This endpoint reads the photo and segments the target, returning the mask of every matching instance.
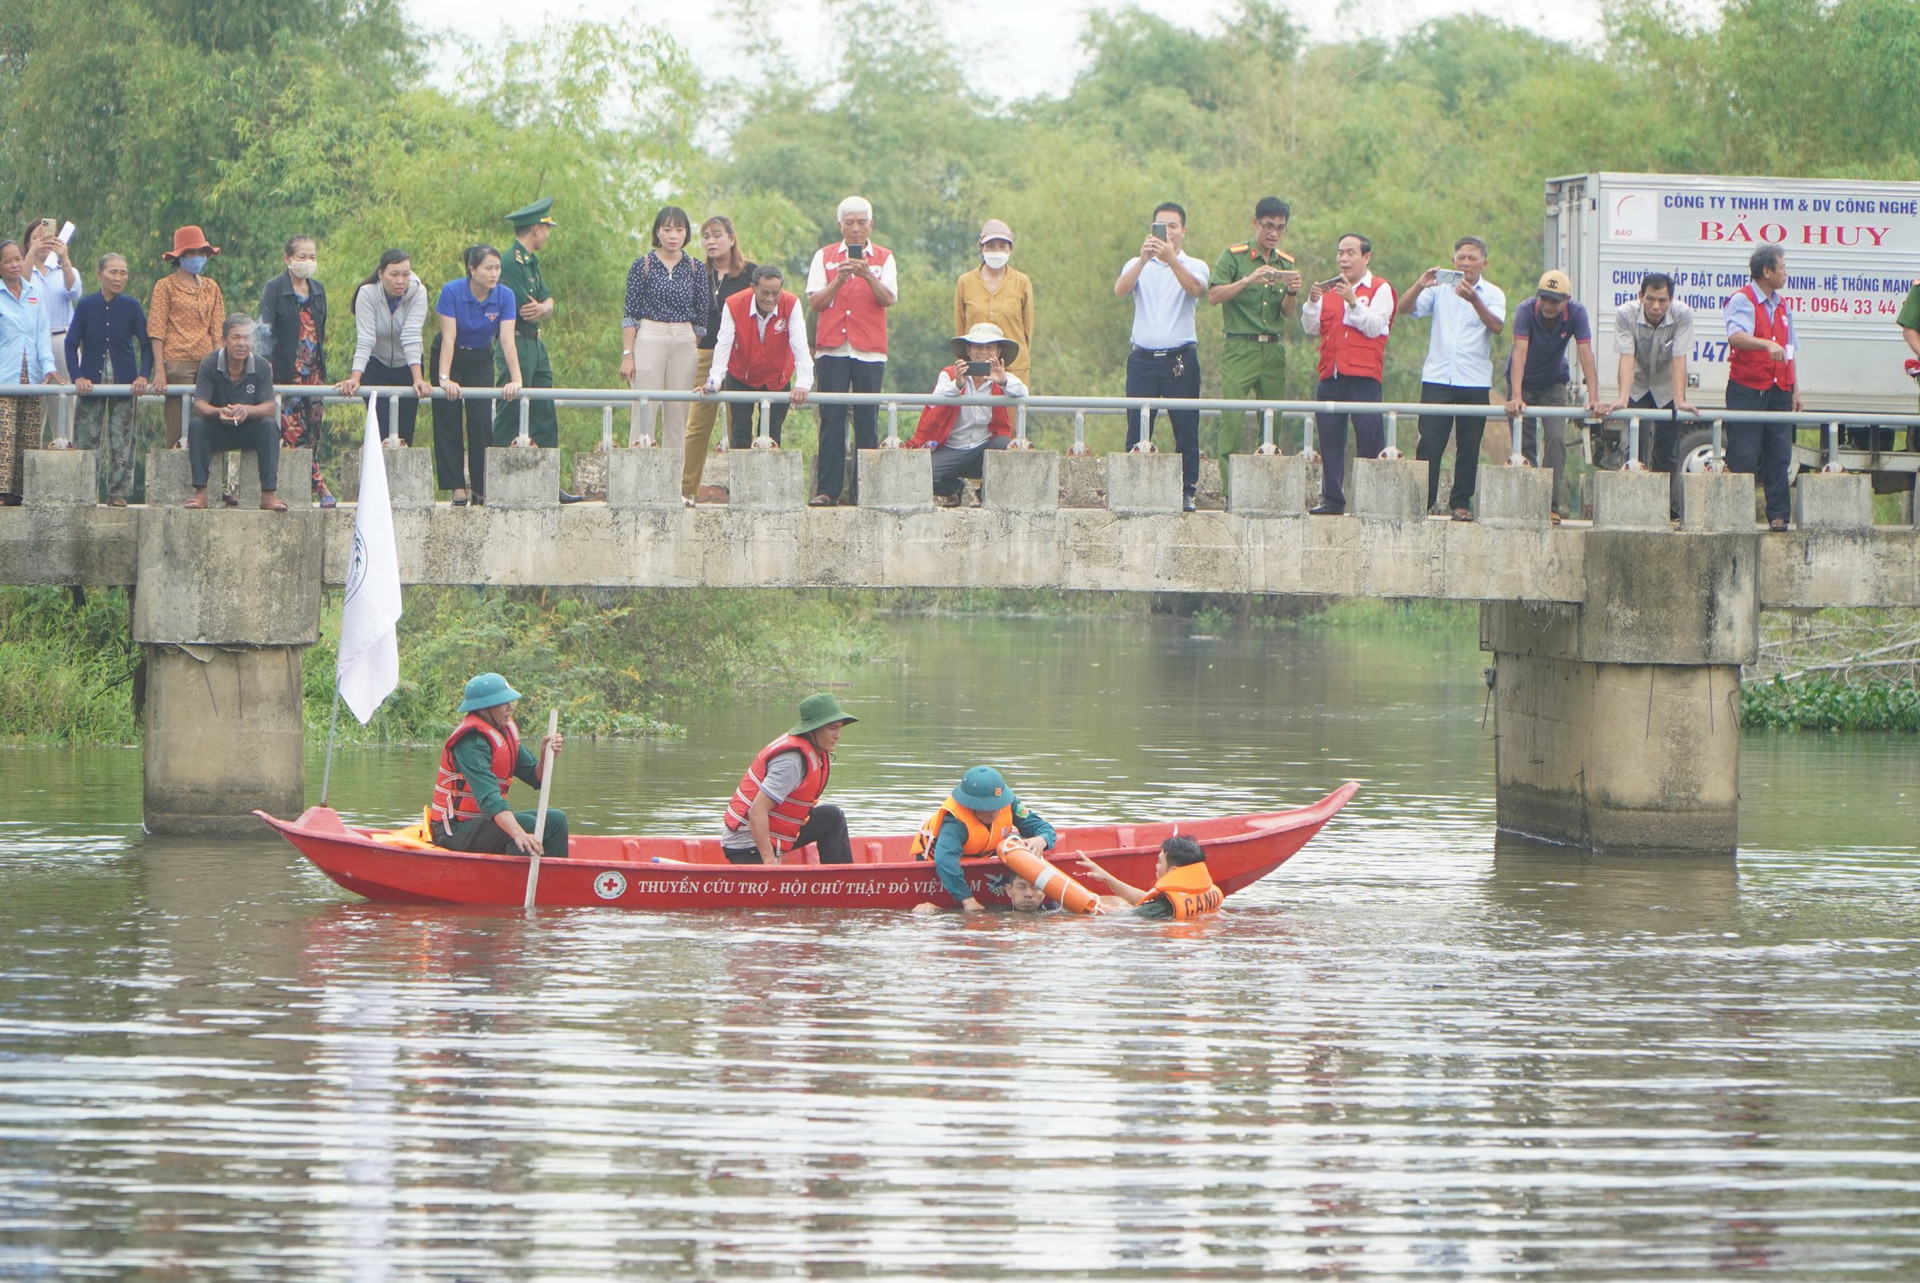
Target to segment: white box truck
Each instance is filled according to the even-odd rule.
[[[1903,364],[1910,355],[1895,319],[1920,270],[1920,183],[1603,172],[1554,178],[1545,181],[1545,262],[1566,272],[1593,317],[1595,350],[1605,397],[1613,392],[1615,311],[1637,297],[1642,276],[1660,270],[1674,278],[1676,297],[1695,311],[1694,343],[1688,354],[1689,400],[1701,409],[1723,407],[1728,365],[1723,311],[1726,299],[1749,280],[1749,256],[1761,243],[1779,243],[1785,250],[1788,298],[1798,334],[1797,376],[1808,411],[1916,413],[1916,389]],[[1839,462],[1850,470],[1912,474],[1920,456],[1890,452],[1896,436],[1890,430],[1850,430]],[[1825,460],[1823,435],[1810,429],[1798,433],[1797,462],[1817,469]],[[1682,442],[1683,451],[1695,469],[1704,462],[1705,429]]]

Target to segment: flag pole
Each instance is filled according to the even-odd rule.
[[[550,709],[549,731],[542,747],[540,790],[533,837],[536,843],[543,843],[552,775],[553,759],[551,749],[552,738],[557,732],[558,709]],[[542,856],[536,851],[530,861],[523,908],[529,911],[534,907]]]
[[[323,807],[327,805],[330,783],[331,761],[334,749],[340,703],[339,685],[336,680],[323,773],[323,781],[319,804]]]

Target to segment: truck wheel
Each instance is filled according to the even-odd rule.
[[[1695,428],[1683,434],[1675,444],[1675,467],[1670,479],[1670,502],[1672,511],[1680,512],[1683,489],[1682,477],[1688,473],[1704,473],[1711,458],[1712,446],[1712,432],[1710,428]]]

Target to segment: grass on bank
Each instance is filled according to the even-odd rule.
[[[67,588],[0,588],[0,739],[128,745],[141,739],[132,690],[139,657],[130,637],[130,596],[123,590],[90,591],[81,602]]]

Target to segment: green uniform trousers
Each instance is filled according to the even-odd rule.
[[[1223,399],[1279,400],[1286,396],[1286,349],[1282,342],[1262,343],[1228,335],[1224,340],[1219,366],[1221,373],[1221,395]],[[1226,412],[1217,420],[1209,453],[1222,460],[1229,453],[1251,453],[1262,440],[1262,424],[1258,415]],[[1276,419],[1276,440],[1280,425]]]
[[[544,341],[538,335],[523,336],[516,334],[515,340],[524,388],[551,388],[556,385]],[[555,404],[547,399],[530,402],[529,435],[536,446],[558,448],[558,434]],[[520,428],[520,405],[516,402],[503,399],[496,402],[493,421],[494,446],[509,447],[518,436]],[[509,376],[504,358],[496,345],[494,358],[496,386],[503,385]]]

